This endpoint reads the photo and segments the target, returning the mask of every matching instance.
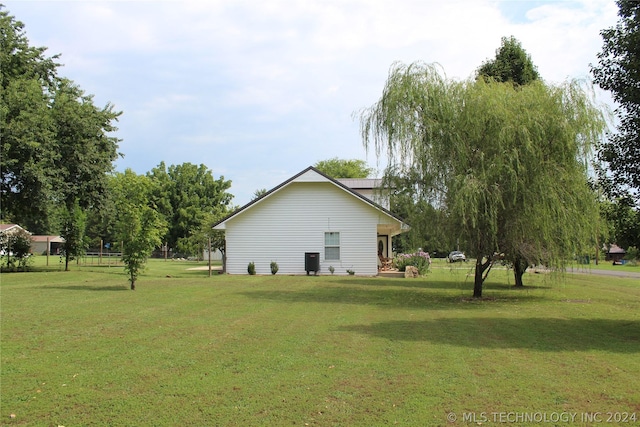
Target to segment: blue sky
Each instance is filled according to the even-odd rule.
[[[125,155],[115,163],[118,170],[129,168],[142,175],[159,164],[204,163],[217,178],[231,179],[235,205],[247,203],[256,189],[271,188],[315,162],[335,157],[364,160],[381,170],[374,153],[365,151],[353,113],[372,105],[379,97],[392,62],[438,62],[450,78],[467,79],[485,61],[494,57],[502,36],[515,36],[531,56],[544,80],[559,83],[569,78],[589,78],[589,63],[595,63],[603,42],[598,32],[617,23],[617,7],[613,0],[555,1],[448,0],[214,0],[210,1],[5,1],[6,10],[26,25],[26,33],[32,45],[49,47],[48,54],[62,53],[60,74],[77,82],[101,107],[110,102],[123,113],[119,122],[120,151]]]

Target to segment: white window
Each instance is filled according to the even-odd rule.
[[[325,232],[325,260],[340,260],[340,232]]]

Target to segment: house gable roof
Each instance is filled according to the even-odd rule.
[[[626,250],[625,250],[617,245],[615,244],[611,244],[611,245],[607,252],[610,254],[626,254]]]
[[[25,229],[17,224],[0,224],[0,232],[5,232],[13,230],[16,231],[21,230],[26,231]]]
[[[225,223],[229,220],[247,210],[294,182],[328,182],[333,184],[339,188],[401,223],[403,227],[406,226],[404,220],[387,209],[364,196],[358,193],[341,182],[328,176],[312,166],[310,166],[272,189],[260,197],[241,207],[220,221],[213,225],[213,229],[221,230],[225,229]]]

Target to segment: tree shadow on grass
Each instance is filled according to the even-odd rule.
[[[39,289],[54,289],[61,290],[84,291],[125,291],[130,290],[130,287],[125,285],[103,286],[79,285],[70,285],[66,286],[54,285],[48,285],[46,286],[40,286]]]
[[[429,278],[423,279],[387,278],[377,277],[372,279],[360,278],[347,278],[335,280],[333,283],[345,285],[380,286],[428,289],[437,289],[468,290],[471,296],[473,292],[473,278],[466,281],[442,280],[429,280]],[[483,290],[506,290],[523,291],[539,289],[551,289],[551,286],[535,284],[536,285],[526,285],[522,288],[515,288],[513,284],[505,283],[497,283],[489,281],[483,285]]]
[[[264,290],[243,292],[242,294],[248,297],[291,303],[320,303],[343,304],[370,305],[393,308],[450,309],[469,308],[482,308],[483,304],[470,303],[466,297],[472,294],[464,295],[459,293],[438,291],[401,289],[395,287],[374,289],[370,288],[343,285],[338,287],[318,286],[310,289],[291,291],[276,291]],[[491,299],[486,303],[497,304],[512,304],[538,301],[542,299],[538,296],[514,291],[513,296],[501,296]]]
[[[484,349],[529,349],[542,352],[583,351],[595,350],[616,353],[640,353],[640,322],[632,320],[590,319],[516,318],[497,318],[448,318],[420,321],[394,321],[375,323],[368,325],[357,325],[345,326],[337,330],[358,333],[391,340],[406,341],[423,341],[432,343]]]

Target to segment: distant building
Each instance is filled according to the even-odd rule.
[[[28,231],[16,224],[0,224],[0,233],[9,233],[19,231],[19,230],[26,231]]]
[[[47,246],[47,242],[49,245],[49,254],[56,254],[60,252],[65,241],[61,236],[57,236],[51,235],[52,236],[40,235],[31,235],[31,253],[36,254],[46,254]],[[9,233],[16,232],[20,230],[29,233],[27,230],[16,224],[0,224],[0,233]]]
[[[49,248],[49,254],[54,255],[59,254],[64,244],[65,240],[61,236],[49,235],[51,236],[43,235],[32,235],[32,240],[31,249],[32,253],[45,255],[47,250],[47,243]]]
[[[606,254],[606,256],[605,260],[609,261],[618,262],[622,260],[626,254],[626,251],[615,244],[611,244],[608,248]]]

